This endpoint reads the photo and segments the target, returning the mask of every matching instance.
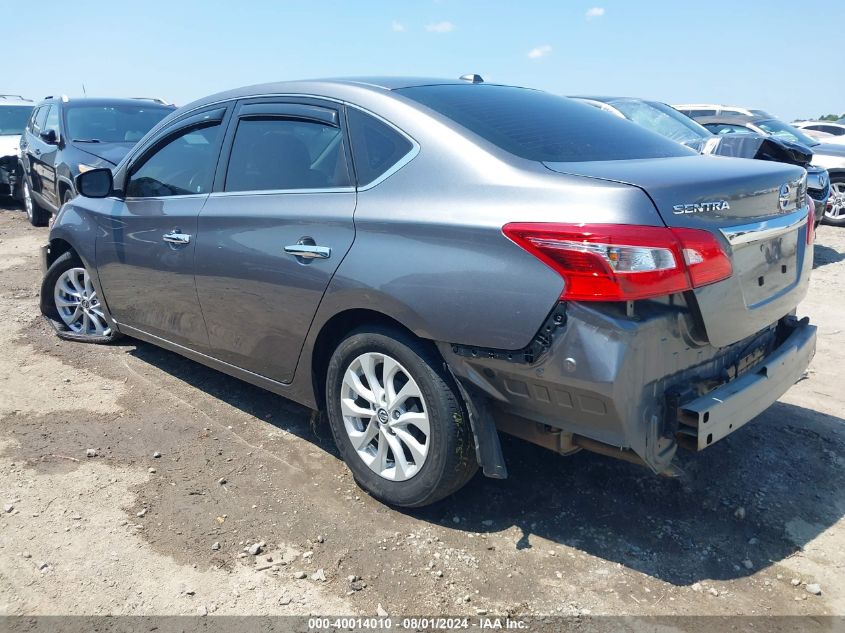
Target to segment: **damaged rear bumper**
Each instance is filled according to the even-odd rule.
[[[681,405],[679,413],[680,424],[679,433],[692,436],[696,441],[696,449],[702,450],[733,432],[757,416],[772,404],[803,376],[815,353],[817,328],[805,320],[797,323],[789,336],[768,356],[759,364],[746,373],[702,396]]]
[[[441,344],[440,350],[465,395],[474,401],[477,454],[486,473],[505,472],[504,465],[486,458],[500,453],[490,433],[478,433],[486,424],[565,454],[584,448],[609,453],[645,464],[657,473],[670,471],[678,445],[695,450],[707,447],[742,426],[771,405],[803,375],[815,351],[816,327],[789,314],[769,327],[725,348],[711,346],[686,305],[638,302],[634,316],[617,307],[573,303],[561,304],[538,335],[539,344],[514,353]]]

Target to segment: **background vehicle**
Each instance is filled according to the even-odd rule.
[[[755,133],[769,135],[786,140],[800,143],[809,146],[813,153],[813,165],[827,169],[830,180],[830,186],[840,192],[845,184],[845,147],[826,143],[820,143],[803,132],[777,119],[758,116],[733,115],[733,116],[692,117],[712,132],[719,135]],[[839,226],[845,225],[845,215],[834,206],[826,209],[824,219],[826,223]],[[821,198],[821,193],[817,187],[813,187],[808,191],[815,201]]]
[[[678,445],[703,450],[753,418],[802,376],[815,348],[815,327],[792,316],[808,285],[812,261],[812,210],[806,203],[805,170],[788,164],[706,157],[632,123],[578,102],[530,89],[447,80],[369,78],[269,84],[224,92],[183,107],[145,137],[115,169],[93,169],[76,177],[81,196],[61,207],[45,247],[41,307],[61,337],[105,343],[121,332],[159,345],[310,406],[324,408],[341,455],[361,486],[380,499],[403,507],[429,504],[459,489],[480,465],[489,477],[507,476],[496,427],[565,454],[584,449],[620,456],[660,472],[670,471]]]
[[[763,110],[757,109],[751,109],[735,106],[729,106],[718,104],[680,104],[671,106],[676,110],[691,118],[702,116],[733,115],[760,116],[771,117],[773,116]]]
[[[23,195],[25,208],[30,222],[36,226],[44,226],[63,203],[76,195],[74,179],[79,173],[94,168],[115,166],[135,144],[157,123],[176,108],[154,99],[69,99],[65,96],[46,98],[38,104],[31,116],[21,139],[21,157],[24,174]]]
[[[836,144],[845,144],[845,124],[841,123],[826,121],[801,121],[793,123],[793,126],[803,131],[809,136],[815,138],[821,142]]]
[[[829,195],[829,177],[826,169],[812,165],[813,152],[807,147],[798,143],[772,136],[752,133],[740,135],[717,136],[692,119],[664,103],[628,97],[573,97],[579,100],[636,123],[648,129],[705,154],[776,161],[797,165],[806,169],[808,188],[815,207],[816,226],[824,216]]]
[[[31,101],[17,95],[0,95],[0,196],[8,195],[20,200],[22,199],[20,178],[19,149],[20,138],[31,112],[33,105]]]

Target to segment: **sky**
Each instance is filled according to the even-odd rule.
[[[158,96],[181,105],[214,92],[251,84],[291,79],[371,75],[454,77],[467,73],[480,73],[487,81],[527,86],[565,95],[639,96],[671,103],[714,102],[764,109],[786,120],[845,112],[845,84],[837,71],[843,56],[841,24],[845,23],[845,1],[823,0],[813,3],[812,16],[798,2],[779,0],[709,0],[705,2],[630,0],[487,1],[465,0],[325,1],[273,0],[83,0],[69,4],[64,0],[38,1],[39,18],[33,23],[31,4],[23,0],[8,0],[2,9],[4,50],[10,51],[0,74],[0,91],[39,99],[51,93],[82,97],[84,84],[88,96]]]

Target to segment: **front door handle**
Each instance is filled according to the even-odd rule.
[[[285,253],[306,259],[328,259],[331,255],[331,248],[327,247],[309,244],[296,244],[283,247],[285,252]]]
[[[184,245],[185,244],[189,244],[191,239],[191,234],[185,234],[180,232],[174,231],[163,235],[163,241],[168,243]]]

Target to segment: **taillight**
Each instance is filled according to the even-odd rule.
[[[526,223],[511,223],[503,227],[504,234],[518,245],[541,260],[561,275],[565,283],[561,299],[584,301],[618,301],[642,299],[676,293],[719,281],[730,276],[732,272],[730,260],[714,235],[706,230],[626,225]]]

